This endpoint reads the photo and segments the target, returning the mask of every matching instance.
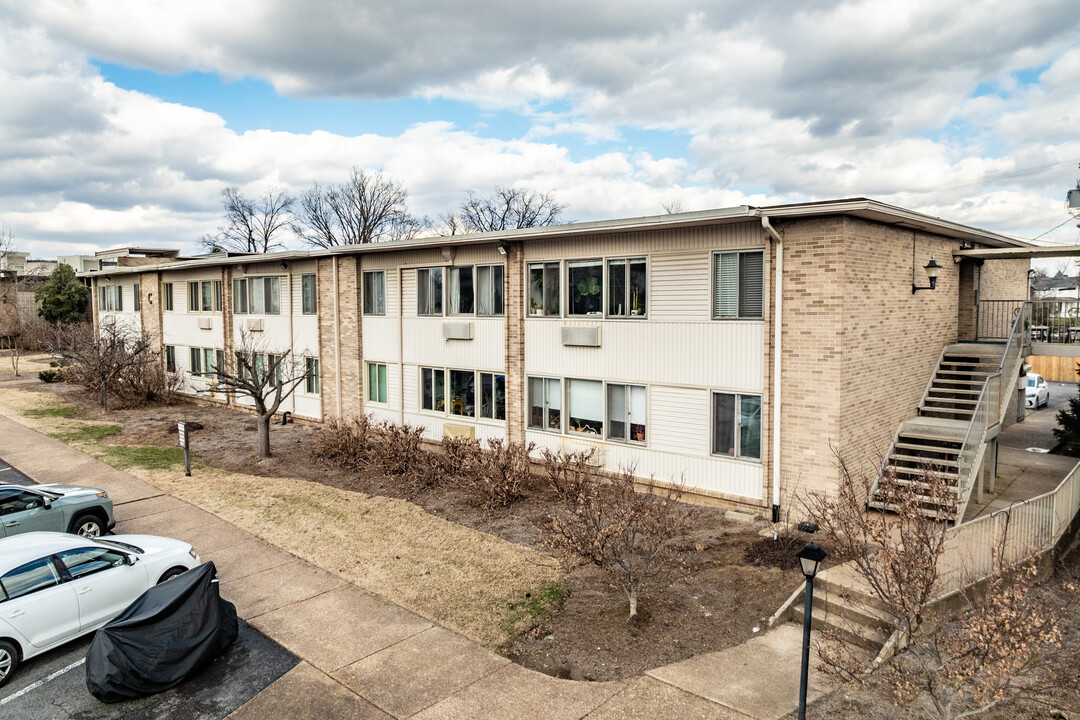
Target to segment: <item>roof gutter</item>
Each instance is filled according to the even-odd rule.
[[[773,308],[773,383],[770,401],[772,410],[771,436],[772,442],[771,462],[772,472],[772,522],[777,523],[780,519],[781,478],[781,413],[782,385],[781,381],[782,359],[782,316],[783,294],[783,238],[771,224],[769,216],[761,214],[761,225],[773,241],[775,274]]]

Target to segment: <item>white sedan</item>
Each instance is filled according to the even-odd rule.
[[[1049,390],[1047,382],[1042,376],[1032,373],[1027,373],[1027,384],[1025,390],[1025,407],[1037,409],[1048,405],[1049,399]]]
[[[173,539],[142,535],[121,535],[95,539],[62,533],[31,532],[0,540],[0,686],[11,677],[19,663],[99,628],[115,617],[150,587],[200,564],[200,559],[189,544]]]

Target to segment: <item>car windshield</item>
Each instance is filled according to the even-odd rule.
[[[1034,377],[1029,376],[1027,379],[1027,386],[1030,387],[1036,387],[1036,381]]]
[[[112,539],[97,538],[98,543],[137,553],[138,554],[144,554],[145,551],[141,548],[137,546]]]

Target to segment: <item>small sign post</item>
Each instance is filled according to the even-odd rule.
[[[178,422],[178,431],[179,445],[184,449],[185,471],[185,476],[191,477],[190,449],[189,438],[185,422]]]

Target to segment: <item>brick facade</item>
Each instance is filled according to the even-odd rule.
[[[507,246],[505,281],[506,362],[506,410],[507,436],[510,441],[522,443],[525,439],[526,415],[524,308],[525,304],[525,277],[524,254],[521,243],[514,243]]]
[[[1029,298],[1029,287],[1028,270],[1030,266],[1030,259],[1010,259],[1008,260],[986,260],[980,269],[979,284],[979,293],[980,299],[989,300],[1025,300]]]
[[[160,272],[146,272],[139,275],[140,310],[142,330],[146,333],[160,341],[162,337],[162,317],[163,305],[160,289]]]

